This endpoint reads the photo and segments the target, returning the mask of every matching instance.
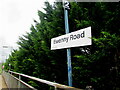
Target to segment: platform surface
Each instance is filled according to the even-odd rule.
[[[4,89],[2,90],[8,90],[7,86],[3,77],[2,76],[1,74],[0,77],[0,90]]]

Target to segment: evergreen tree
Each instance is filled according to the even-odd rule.
[[[119,84],[120,76],[120,34],[119,36],[120,30],[120,22],[119,18],[120,14],[120,7],[119,3],[103,3],[99,2],[93,3],[85,3],[79,2],[81,3],[75,3],[71,2],[71,7],[69,11],[69,24],[70,32],[71,32],[90,26],[92,27],[92,37],[93,42],[92,46],[86,46],[82,47],[72,48],[72,54],[73,82],[73,86],[76,87],[80,88],[84,88],[88,85],[92,85],[95,89],[100,90],[107,90],[105,89],[113,90],[120,89],[120,82]],[[50,50],[51,38],[59,36],[65,34],[64,17],[64,12],[63,7],[61,2],[57,2],[52,5],[45,1],[45,5],[44,12],[40,11],[38,11],[38,15],[40,20],[40,22],[34,20],[35,24],[35,26],[32,25],[30,29],[32,31],[19,38],[18,44],[19,46],[19,50],[14,51],[10,56],[6,63],[5,64],[6,69],[9,69],[8,64],[11,63],[11,70],[29,75],[37,77],[43,79],[51,81],[54,81],[58,83],[65,84],[67,85],[67,66],[66,53],[66,49],[56,50],[52,51]],[[27,79],[29,80],[24,80],[26,81],[39,89],[44,88],[47,90],[49,87],[39,84],[37,82]]]

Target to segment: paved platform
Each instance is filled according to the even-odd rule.
[[[0,90],[4,89],[2,90],[8,90],[7,86],[3,77],[2,76],[1,74],[0,77]]]

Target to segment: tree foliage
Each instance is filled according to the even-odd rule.
[[[120,82],[119,84],[120,76],[120,34],[119,36],[120,30],[120,18],[119,20],[120,12],[120,7],[119,3],[105,3],[101,2],[91,3],[77,3],[71,2],[71,8],[69,11],[69,24],[70,30],[71,32],[90,26],[92,27],[92,37],[93,44],[90,46],[79,47],[75,48],[71,48],[72,52],[73,83],[73,86],[76,87],[80,88],[84,88],[88,85],[92,85],[96,90],[113,90],[120,89]],[[38,11],[38,15],[40,20],[40,22],[39,22],[35,20],[34,19],[35,25],[31,25],[30,32],[23,36],[19,38],[18,44],[19,46],[19,50],[15,50],[10,56],[6,63],[5,62],[6,67],[4,68],[9,69],[8,65],[10,62],[11,66],[11,70],[29,75],[37,77],[43,79],[63,84],[67,84],[67,66],[66,53],[66,49],[57,50],[53,51],[50,50],[51,38],[59,36],[65,34],[64,17],[64,12],[63,7],[61,2],[57,2],[53,4],[55,5],[50,5],[49,2],[45,2],[45,5],[44,12],[40,11]],[[27,80],[27,82],[34,86],[38,88],[42,87],[48,89],[49,87],[37,85],[36,82]]]

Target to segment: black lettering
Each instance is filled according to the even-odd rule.
[[[58,43],[61,43],[61,39],[60,40],[59,38]]]
[[[75,34],[73,38],[76,39],[76,35]]]
[[[62,37],[61,42],[64,42],[64,38],[63,39]]]
[[[54,44],[56,44],[56,41],[54,39]]]
[[[59,43],[59,40],[56,40],[56,43]]]
[[[77,38],[79,39],[81,37],[80,34],[77,34]]]
[[[84,38],[85,37],[85,33],[84,30],[82,34],[81,32],[81,38]]]
[[[73,35],[70,35],[70,40],[73,40]]]
[[[79,39],[80,38],[80,34],[77,34],[76,36],[75,34],[73,38],[75,39]]]
[[[66,38],[66,42],[67,44],[68,40],[69,37]]]

